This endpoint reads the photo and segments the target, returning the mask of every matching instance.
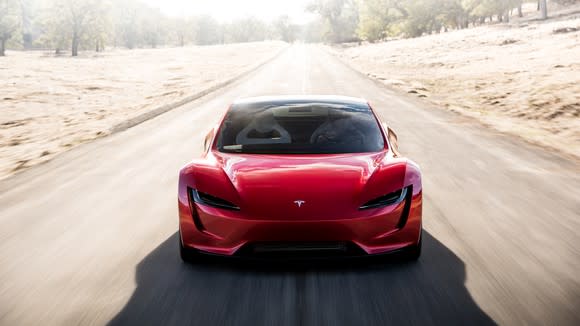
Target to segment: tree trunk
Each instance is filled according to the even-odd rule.
[[[546,0],[539,0],[540,18],[540,19],[544,20],[547,19],[548,15],[547,14],[547,4]]]
[[[71,48],[72,56],[74,57],[78,56],[78,47],[79,43],[78,36],[76,32],[73,33],[72,46],[72,50]]]
[[[32,37],[31,33],[22,33],[22,43],[25,50],[30,50],[32,47]]]
[[[521,3],[518,7],[518,15],[520,18],[523,17],[522,6],[522,5]]]
[[[5,56],[5,45],[6,41],[3,37],[0,41],[0,56]]]

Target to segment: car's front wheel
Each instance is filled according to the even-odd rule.
[[[421,235],[418,243],[415,245],[406,249],[405,250],[402,254],[402,258],[409,261],[415,261],[419,259],[421,255],[422,247],[422,243],[423,235],[422,237],[422,232],[421,230]]]
[[[181,234],[179,234],[179,240],[178,238],[179,246],[179,251],[180,257],[184,263],[193,263],[199,261],[199,254],[195,250],[190,248],[186,248],[183,244],[181,238]]]

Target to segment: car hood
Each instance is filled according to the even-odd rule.
[[[387,193],[388,188],[401,188],[404,177],[404,169],[393,169],[385,172],[386,160],[384,152],[363,154],[309,155],[262,155],[214,153],[216,163],[225,175],[237,194],[235,202],[239,205],[244,215],[253,219],[284,220],[317,220],[349,218],[364,202]],[[386,185],[384,179],[388,180]]]

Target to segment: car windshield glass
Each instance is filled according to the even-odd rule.
[[[377,121],[368,106],[360,104],[355,105],[338,103],[297,102],[299,103],[260,103],[238,104],[234,105],[227,114],[221,127],[218,139],[218,149],[222,152],[245,153],[283,154],[355,153],[366,152],[376,152],[382,150],[384,146],[384,140]]]

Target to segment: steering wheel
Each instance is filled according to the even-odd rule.
[[[291,143],[291,134],[279,124],[274,117],[271,111],[267,110],[256,115],[254,119],[243,129],[236,135],[236,144],[248,145],[253,144],[287,144]],[[276,138],[259,138],[249,137],[249,134],[254,130],[260,133],[267,133],[276,132],[281,136]]]
[[[339,120],[328,121],[324,123],[315,130],[311,136],[310,141],[311,144],[324,143],[336,143],[334,144],[352,142],[352,138],[357,138],[361,144],[364,144],[366,139],[365,135],[357,128],[352,123],[352,119],[337,119]]]

